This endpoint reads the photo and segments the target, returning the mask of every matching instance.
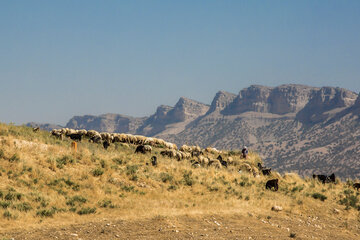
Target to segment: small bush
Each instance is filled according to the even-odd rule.
[[[132,175],[136,174],[137,170],[138,170],[138,166],[136,165],[127,165],[126,168],[126,174],[128,175]]]
[[[76,203],[81,204],[85,203],[86,201],[87,203],[87,199],[81,196],[77,196],[79,195],[75,196],[70,199],[66,202],[66,205],[73,206],[77,205],[76,204]]]
[[[15,153],[12,157],[9,158],[9,162],[19,162],[20,160],[19,156]]]
[[[45,209],[37,211],[36,215],[42,217],[52,217],[55,213],[55,209],[51,208],[53,209]]]
[[[27,212],[31,210],[32,208],[30,204],[26,202],[22,203],[21,203],[14,206],[14,208],[18,210],[18,211]]]
[[[123,164],[123,160],[119,158],[114,158],[111,160],[115,163],[119,165]]]
[[[319,200],[324,201],[328,198],[326,196],[320,193],[313,193],[312,196],[314,199],[321,199]]]
[[[96,212],[96,208],[95,207],[91,208],[89,207],[85,207],[87,208],[83,208],[81,209],[77,212],[79,215],[92,214]]]
[[[192,177],[192,171],[185,171],[184,175],[183,173],[183,178],[185,185],[190,186],[192,186],[194,183],[194,181]]]
[[[344,198],[340,200],[339,199],[339,203],[346,206],[346,209],[350,209],[348,208],[352,207],[356,209],[360,210],[360,204],[358,205],[359,200],[358,197],[359,193],[355,193],[354,195],[354,191],[350,189],[346,189],[345,191],[344,189],[345,198]]]
[[[160,177],[162,182],[166,183],[167,182],[171,182],[173,180],[173,176],[172,176],[167,173],[162,172],[161,174],[160,172]]]
[[[111,208],[115,208],[115,206],[116,205],[112,204],[112,201],[108,199],[105,199],[103,200],[98,203],[99,207],[103,208],[107,208],[107,207]]]
[[[3,213],[3,217],[9,220],[9,219],[13,219],[16,217],[12,215],[10,211],[7,210]]]
[[[105,168],[106,167],[106,163],[103,159],[101,160],[100,161],[101,168]]]
[[[70,156],[66,156],[68,155],[64,156],[61,158],[57,158],[56,161],[56,167],[60,169],[61,169],[65,166],[63,165],[67,165],[69,163],[73,163],[76,161]]]
[[[100,176],[103,175],[104,172],[105,171],[100,168],[95,168],[97,169],[93,169],[92,172],[91,172],[94,177]]]
[[[167,189],[169,191],[175,191],[177,188],[178,187],[174,185],[170,185]]]
[[[121,189],[127,192],[131,192],[135,190],[133,189],[136,187],[132,186],[122,186]]]
[[[9,191],[5,196],[5,200],[11,201],[14,200],[21,200],[22,196],[22,194],[14,192],[10,191],[12,192]]]
[[[4,158],[5,155],[4,154],[3,150],[1,148],[0,151],[0,159]]]
[[[0,201],[0,207],[4,208],[2,209],[7,209],[11,204],[11,202],[5,201]]]

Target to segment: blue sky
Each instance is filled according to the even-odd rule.
[[[313,86],[332,86],[346,88],[356,92],[360,92],[360,1],[210,1],[88,1],[21,1],[1,0],[0,8],[0,121],[20,124],[32,121],[65,124],[73,115],[119,113],[134,116],[146,116],[155,112],[157,106],[162,104],[173,105],[183,96],[209,104],[217,91],[223,90],[235,93],[253,84],[272,86],[289,83],[303,84]]]

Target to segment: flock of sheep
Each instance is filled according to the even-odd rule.
[[[59,129],[53,129],[51,132],[52,135],[62,140],[66,137],[79,141],[86,137],[88,138],[90,142],[98,143],[102,143],[105,148],[111,144],[109,143],[115,143],[117,142],[131,144],[140,146],[144,146],[144,148],[138,150],[137,152],[151,152],[151,147],[159,147],[165,149],[161,153],[161,155],[170,157],[171,158],[177,158],[178,160],[185,159],[189,159],[192,157],[198,157],[199,161],[202,165],[207,163],[211,163],[211,161],[201,155],[205,152],[213,154],[219,154],[222,152],[214,148],[210,147],[202,149],[198,146],[191,146],[183,145],[179,150],[175,143],[166,142],[165,140],[157,138],[138,135],[119,133],[98,132],[94,130],[78,130],[66,128]]]

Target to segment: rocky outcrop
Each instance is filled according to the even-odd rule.
[[[209,114],[213,112],[219,112],[226,108],[231,102],[233,102],[236,97],[236,95],[235,94],[223,91],[218,91],[220,92],[217,92],[213,100],[207,113],[205,114]]]
[[[248,88],[241,90],[238,95],[234,100],[234,101],[227,106],[222,113],[226,115],[234,115],[249,111],[260,112],[268,112],[269,106],[268,102],[268,98],[272,89],[272,88],[257,85],[253,85]]]
[[[282,115],[290,113],[295,113],[301,110],[308,102],[312,93],[317,90],[317,88],[300,85],[283,85],[273,88],[256,85],[253,85],[248,88],[241,90],[238,96],[224,109],[223,113],[226,115],[235,115],[250,111],[254,112],[267,113],[277,114]]]
[[[332,117],[337,113],[341,111],[345,108],[352,106],[356,102],[357,94],[348,90],[340,88],[326,87],[322,87],[321,89],[313,93],[310,100],[301,111],[297,114],[296,119],[306,124],[313,124],[325,121]]]
[[[274,88],[271,92],[268,100],[269,104],[269,108],[268,110],[270,113],[279,114],[295,113],[301,110],[308,102],[313,92],[317,90],[317,88],[300,85],[281,85],[281,86]]]
[[[162,106],[158,107],[156,113],[148,118],[141,127],[137,130],[137,134],[140,134],[148,136],[153,136],[158,134],[166,129],[169,131],[176,132],[185,128],[184,124],[186,124],[205,114],[208,110],[209,106],[205,104],[189,99],[181,97],[175,105],[174,107],[166,106]]]

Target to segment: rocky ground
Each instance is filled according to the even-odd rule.
[[[249,212],[245,214],[205,215],[188,215],[167,217],[159,216],[147,219],[135,219],[129,220],[104,218],[100,220],[80,224],[57,226],[43,226],[39,228],[29,229],[15,229],[0,233],[1,239],[36,239],[40,240],[55,239],[93,240],[98,239],[206,239],[289,239],[293,238],[298,239],[360,239],[360,226],[359,222],[350,222],[345,219],[322,219],[321,217],[286,214],[276,215],[271,217],[267,216],[256,215]]]

